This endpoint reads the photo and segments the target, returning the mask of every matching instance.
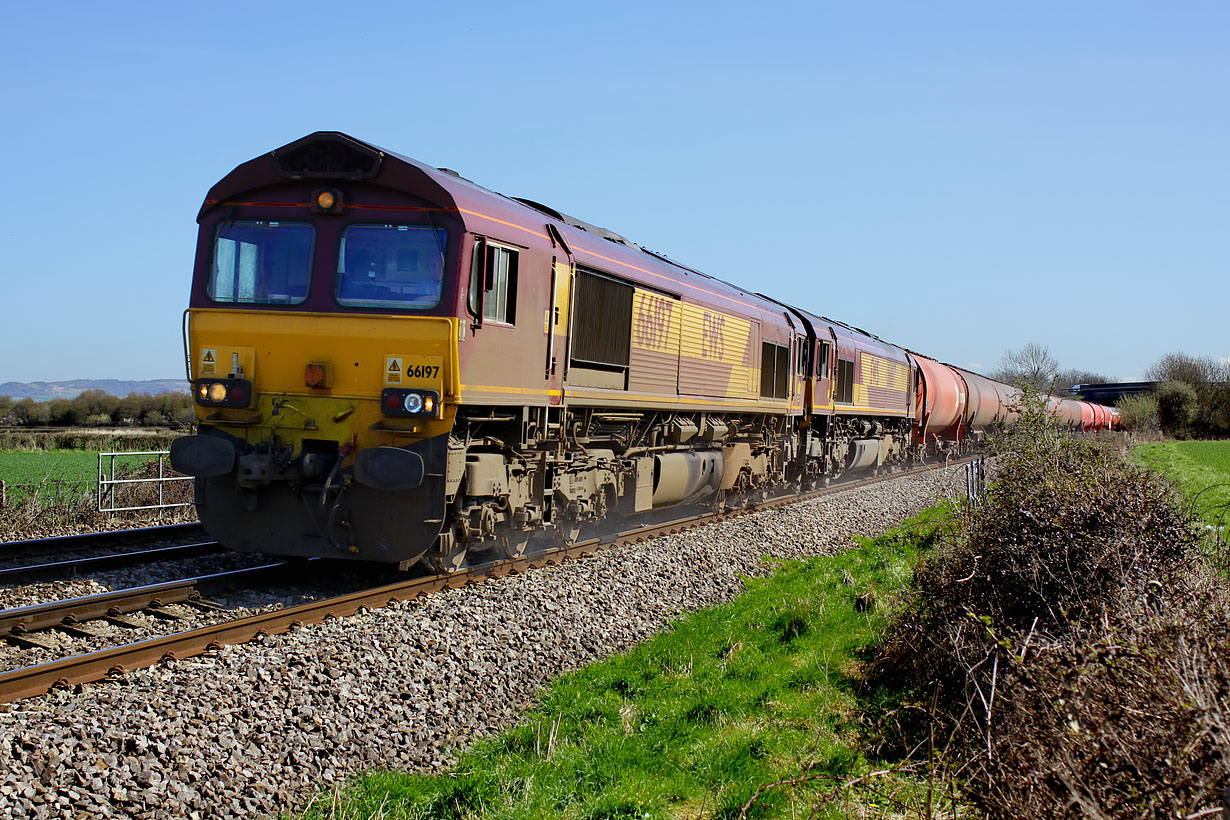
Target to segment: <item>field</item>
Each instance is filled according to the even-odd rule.
[[[0,449],[0,479],[5,485],[4,501],[11,505],[33,497],[40,507],[66,504],[75,506],[83,502],[83,497],[93,498],[97,487],[99,451],[84,449]],[[115,477],[124,477],[147,468],[143,466],[154,460],[154,456],[121,454],[114,458]],[[112,459],[108,457],[103,460],[104,476],[111,476]],[[139,490],[120,490],[129,494]]]
[[[1139,444],[1132,452],[1131,457],[1134,462],[1153,469],[1173,481],[1189,504],[1193,505],[1196,515],[1211,525],[1225,525],[1230,519],[1230,441],[1203,441],[1199,442],[1161,442]]]
[[[0,450],[0,479],[12,490],[21,485],[35,485],[45,482],[84,482],[83,489],[87,485],[92,486],[97,478],[98,452],[78,450]]]
[[[655,638],[623,654],[560,678],[517,726],[463,754],[454,769],[436,776],[383,772],[366,775],[336,797],[327,794],[307,816],[343,820],[359,817],[521,819],[546,817],[657,820],[669,818],[736,818],[750,801],[749,817],[815,817],[894,816],[903,808],[919,813],[928,800],[925,774],[903,774],[865,755],[860,716],[866,704],[856,693],[864,656],[881,634],[897,599],[912,578],[913,564],[947,517],[928,512],[892,533],[835,556],[784,565],[774,577],[748,580],[748,590],[732,603],[689,615]]]

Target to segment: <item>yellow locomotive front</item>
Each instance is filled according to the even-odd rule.
[[[459,393],[457,291],[461,226],[427,186],[414,190],[412,180],[373,182],[385,157],[363,144],[318,134],[237,168],[213,189],[203,208],[192,297],[185,319],[185,343],[199,424],[197,434],[174,441],[170,457],[176,470],[195,476],[197,513],[209,532],[231,549],[292,555],[337,557],[410,565],[432,547],[444,523],[448,445]]]

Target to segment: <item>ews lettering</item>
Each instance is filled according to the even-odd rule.
[[[709,359],[720,360],[724,358],[724,330],[725,316],[716,315],[705,312],[703,318],[701,356]]]
[[[647,295],[643,295],[639,306],[636,325],[636,343],[642,347],[663,348],[669,343],[670,320],[673,310],[673,300]]]

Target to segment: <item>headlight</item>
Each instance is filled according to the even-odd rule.
[[[251,381],[242,379],[202,379],[194,382],[194,387],[193,391],[197,404],[204,406],[235,407],[249,407],[253,393]]]
[[[392,417],[438,418],[440,406],[439,394],[435,391],[391,388],[384,388],[381,398],[381,407],[384,415]]]

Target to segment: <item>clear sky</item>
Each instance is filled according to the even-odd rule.
[[[183,373],[180,317],[187,302],[198,208],[210,185],[238,164],[316,130],[337,130],[466,176],[495,191],[541,201],[721,278],[866,329],[886,339],[957,364],[991,370],[1006,350],[1033,341],[1048,345],[1062,365],[1132,380],[1167,351],[1229,357],[1227,275],[1230,271],[1230,4],[1220,1],[843,2],[403,2],[5,3],[0,28],[0,162],[7,201],[0,220],[0,381],[175,378]]]

